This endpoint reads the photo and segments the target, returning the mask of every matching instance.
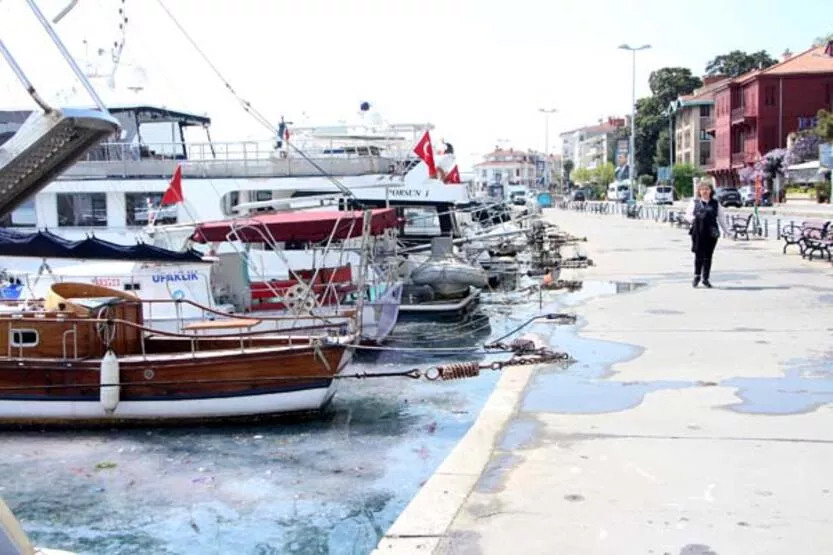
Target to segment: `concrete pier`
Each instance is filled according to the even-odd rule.
[[[688,555],[790,553],[833,553],[833,309],[833,270],[828,262],[803,260],[796,254],[782,255],[778,241],[720,241],[715,257],[711,290],[691,287],[693,259],[685,231],[654,222],[553,210],[546,216],[565,230],[589,238],[585,250],[597,265],[579,275],[583,278],[648,283],[632,293],[596,298],[574,309],[585,320],[580,336],[630,345],[636,356],[613,365],[600,382],[614,382],[622,388],[642,387],[646,392],[634,406],[608,411],[535,410],[523,402],[534,390],[542,368],[507,371],[474,426],[421,490],[380,542],[376,553],[506,554],[623,553]],[[506,433],[522,425],[527,432],[524,442],[506,442]]]

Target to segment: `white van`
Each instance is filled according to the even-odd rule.
[[[607,200],[611,201],[622,202],[629,200],[629,191],[630,187],[628,181],[614,181],[608,186],[607,195]]]
[[[659,185],[655,186],[648,186],[643,197],[644,204],[649,204],[660,205],[665,204],[672,205],[674,200],[673,188],[669,185]]]

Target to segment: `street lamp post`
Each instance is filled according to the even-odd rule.
[[[544,156],[545,160],[544,165],[544,181],[545,189],[549,192],[550,184],[549,155],[549,131],[548,122],[550,114],[557,112],[557,109],[549,109],[539,108],[539,112],[543,113],[545,117],[545,143]]]
[[[632,101],[631,128],[628,165],[629,169],[629,200],[633,200],[633,188],[635,169],[635,113],[636,109],[635,98],[635,82],[636,52],[648,49],[652,47],[648,44],[637,47],[632,47],[627,44],[623,44],[618,47],[620,49],[631,51],[633,60],[632,73]]]

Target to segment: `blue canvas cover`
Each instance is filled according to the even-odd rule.
[[[77,241],[70,241],[48,231],[39,231],[35,233],[25,233],[0,227],[0,256],[9,256],[43,258],[66,258],[90,260],[113,260],[163,262],[202,262],[202,255],[194,250],[179,252],[165,249],[142,243],[129,246],[120,245],[92,237]]]

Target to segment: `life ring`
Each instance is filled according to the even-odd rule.
[[[289,310],[296,314],[309,313],[314,309],[316,305],[315,296],[308,286],[302,283],[296,283],[287,289],[284,294],[284,298],[283,302]]]
[[[175,301],[180,301],[184,299],[185,297],[185,292],[180,289],[176,289],[178,290],[174,290],[171,294],[171,298]]]

